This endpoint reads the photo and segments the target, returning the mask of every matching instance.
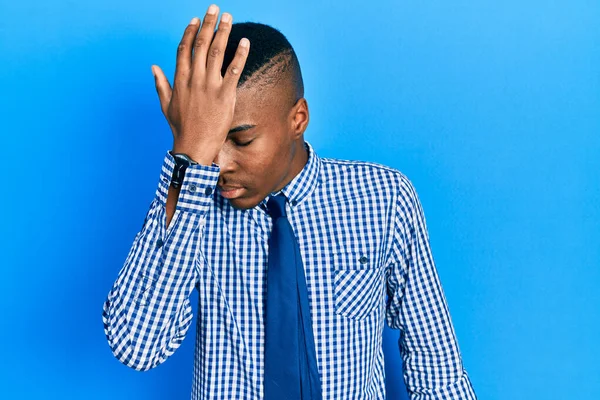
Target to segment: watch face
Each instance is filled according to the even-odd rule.
[[[177,162],[183,164],[187,166],[194,164],[199,164],[190,158],[190,157],[183,153],[174,153],[176,154],[172,154],[176,161]]]
[[[180,154],[175,154],[174,157],[177,163],[180,164],[186,165],[186,166],[190,164],[190,160],[187,156]]]
[[[176,163],[173,170],[172,183],[173,181],[176,185],[180,185],[182,183],[185,171],[188,165],[189,165],[185,159],[176,158]]]

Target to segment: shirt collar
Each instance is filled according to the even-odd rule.
[[[267,213],[267,208],[266,204],[271,197],[281,193],[285,195],[289,203],[292,208],[298,205],[308,196],[309,196],[320,182],[320,178],[321,160],[310,143],[304,139],[304,145],[308,153],[308,160],[303,168],[285,187],[278,191],[270,193],[267,197],[260,202],[255,208],[260,208]]]

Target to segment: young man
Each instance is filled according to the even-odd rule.
[[[104,305],[103,315],[106,337],[116,358],[136,370],[148,370],[165,361],[180,346],[193,319],[189,296],[194,287],[199,291],[199,299],[192,399],[382,399],[386,398],[382,344],[383,323],[400,330],[400,349],[404,365],[404,377],[411,399],[476,399],[474,391],[462,361],[448,309],[432,257],[424,215],[416,191],[406,176],[393,168],[370,162],[320,158],[303,136],[310,119],[300,68],[292,46],[277,29],[258,23],[232,24],[231,14],[223,13],[217,31],[218,7],[210,6],[200,29],[196,18],[186,29],[178,50],[173,89],[160,69],[153,67],[160,104],[174,135],[173,149],[165,155],[157,191],[141,228]]]

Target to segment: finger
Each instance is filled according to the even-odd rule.
[[[217,32],[208,51],[207,62],[207,70],[206,75],[209,82],[217,83],[221,83],[221,69],[223,62],[224,54],[228,39],[231,30],[232,18],[231,14],[223,12]]]
[[[194,42],[194,56],[192,62],[192,75],[201,81],[205,75],[206,69],[206,61],[207,53],[214,35],[214,31],[218,15],[219,8],[214,3],[208,9],[199,32]]]
[[[170,83],[159,66],[153,65],[152,68],[154,74],[155,80],[155,85],[158,95],[162,111],[165,116],[167,116],[167,111],[172,95],[172,89]]]
[[[199,20],[195,16],[185,29],[184,34],[178,46],[177,51],[174,85],[180,87],[186,87],[190,81],[191,71],[192,55],[193,45],[199,26]]]
[[[245,65],[249,51],[250,45],[250,41],[246,38],[242,38],[239,43],[234,56],[226,71],[225,75],[223,79],[223,84],[224,90],[229,91],[235,91],[242,71]]]

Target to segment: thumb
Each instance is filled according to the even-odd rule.
[[[155,80],[155,84],[161,106],[162,111],[165,116],[167,115],[167,110],[171,99],[172,93],[172,89],[170,84],[168,80],[161,69],[156,65],[152,65],[151,67]]]

